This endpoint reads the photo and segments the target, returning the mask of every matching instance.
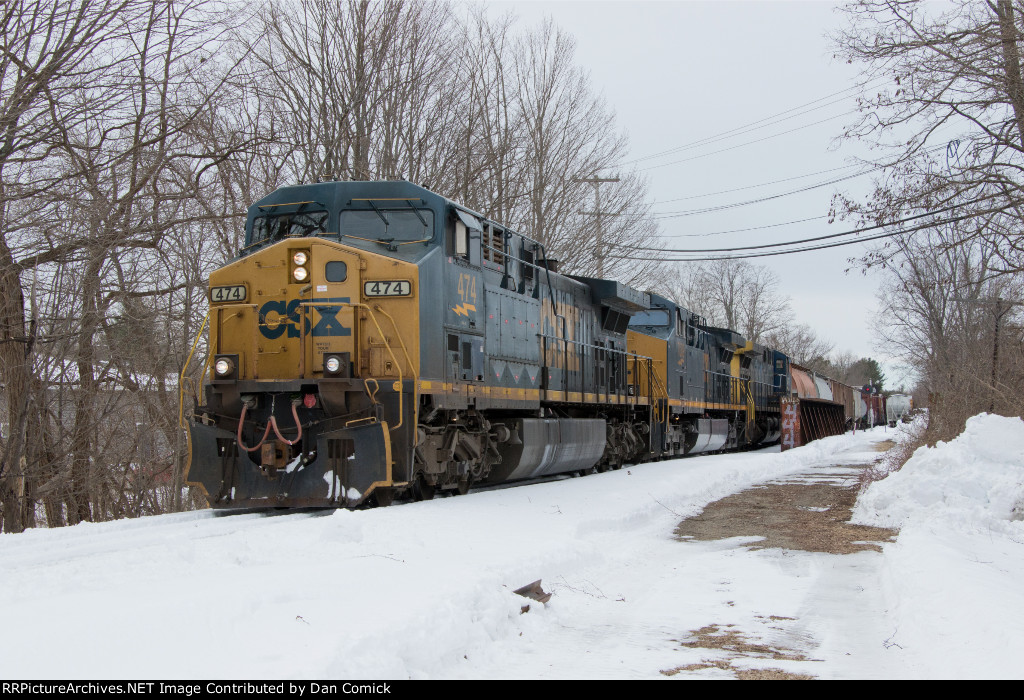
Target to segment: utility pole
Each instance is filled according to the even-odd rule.
[[[991,395],[989,413],[994,413],[999,349],[999,335],[1001,318],[1015,306],[1023,305],[1019,302],[1004,301],[1000,296],[995,299],[993,350],[990,386]],[[983,299],[970,299],[953,297],[952,301],[980,304],[994,303]]]
[[[620,212],[602,212],[600,198],[600,184],[608,182],[619,182],[620,178],[616,177],[612,178],[599,178],[595,176],[588,178],[574,178],[574,182],[594,184],[595,194],[595,211],[591,212],[581,211],[580,213],[586,215],[592,215],[596,217],[596,236],[595,255],[597,262],[597,277],[604,278],[604,245],[603,232],[601,220],[601,216],[618,216]]]
[[[991,382],[992,392],[989,413],[994,413],[997,368],[998,364],[999,342],[999,329],[1001,317],[1012,308],[1012,304],[1008,304],[1005,309],[1002,308],[1003,304],[1003,298],[997,297],[996,301],[994,329],[993,358],[992,363]]]

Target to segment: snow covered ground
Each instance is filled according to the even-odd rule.
[[[706,504],[761,482],[810,475],[850,480],[849,466],[878,458],[872,443],[893,438],[893,430],[880,429],[823,440],[793,451],[710,456],[649,464],[603,474],[367,511],[318,514],[216,516],[207,511],[0,536],[0,615],[9,633],[0,636],[0,676],[6,679],[177,678],[297,679],[360,678],[733,678],[737,669],[770,668],[822,678],[1020,677],[1024,646],[1024,524],[1018,519],[1024,496],[1024,422],[981,416],[958,441],[918,453],[903,471],[870,487],[855,513],[863,523],[903,527],[898,540],[883,549],[841,555],[778,549],[748,549],[751,538],[682,542],[672,535],[680,519],[700,513]],[[699,630],[744,640],[744,653],[692,644]],[[553,597],[546,606],[511,591],[540,578]]]

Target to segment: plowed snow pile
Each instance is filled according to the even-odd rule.
[[[897,541],[885,547],[882,587],[889,605],[893,635],[886,642],[890,651],[905,659],[907,676],[928,677],[1021,677],[1024,673],[1021,663],[1008,660],[1024,658],[1024,585],[1024,423],[1022,419],[983,414],[970,419],[964,432],[952,441],[918,449],[901,470],[871,485],[858,501],[851,520],[859,524],[901,528]]]
[[[1024,470],[1024,423],[1021,419],[983,414],[969,419],[964,432],[949,443],[939,442],[934,448],[920,447],[903,469],[872,485],[862,494],[854,511],[854,520],[863,524],[884,527],[896,527],[929,521],[944,528],[970,529],[989,528],[1020,536],[1024,531]]]

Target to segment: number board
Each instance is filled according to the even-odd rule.
[[[377,280],[364,282],[363,289],[364,296],[369,297],[394,296],[410,296],[412,291],[411,282],[407,280]]]
[[[219,302],[242,301],[246,300],[246,289],[245,285],[232,285],[228,286],[218,286],[210,288],[210,300],[215,303]]]

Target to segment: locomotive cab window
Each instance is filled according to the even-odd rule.
[[[382,209],[378,208],[365,210],[355,209],[341,211],[340,228],[341,235],[372,240],[386,244],[428,242],[433,238],[433,213],[425,209]]]
[[[328,215],[327,211],[313,211],[311,212],[299,212],[259,216],[254,219],[250,236],[247,245],[278,240],[289,237],[305,237],[323,235],[326,231]]]
[[[331,261],[326,263],[325,270],[325,279],[329,282],[344,282],[347,278],[347,264],[343,261]]]
[[[636,313],[629,321],[629,326],[642,326],[665,327],[669,326],[669,319],[668,312],[663,309],[651,309]]]

